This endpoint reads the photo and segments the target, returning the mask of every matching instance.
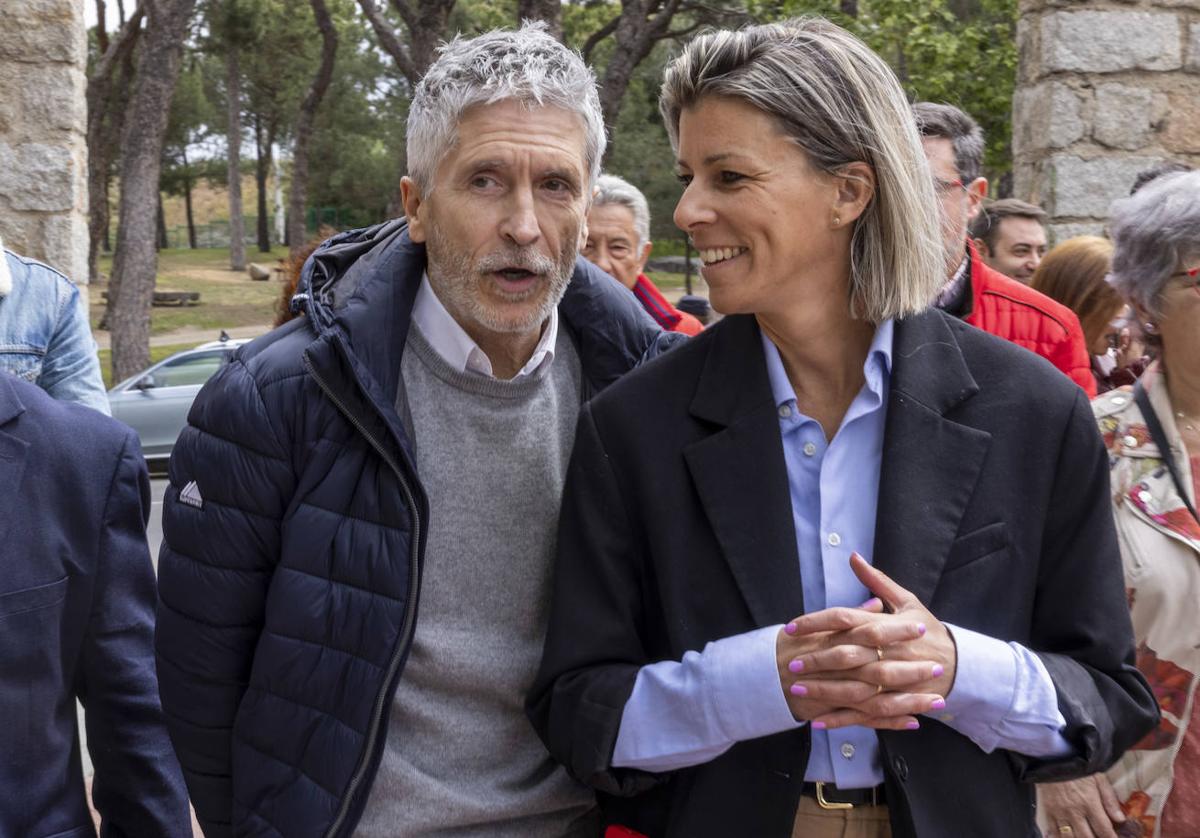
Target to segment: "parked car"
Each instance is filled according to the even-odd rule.
[[[236,348],[249,341],[245,339],[230,339],[223,335],[222,339],[174,354],[116,385],[107,392],[113,417],[132,427],[137,433],[148,464],[154,472],[164,469],[177,438],[184,427],[191,405],[204,383],[227,362]]]

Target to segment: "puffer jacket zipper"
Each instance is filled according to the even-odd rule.
[[[325,838],[335,838],[347,819],[353,800],[364,780],[374,752],[386,707],[390,686],[397,676],[400,665],[410,644],[415,624],[416,605],[420,586],[420,569],[419,556],[421,529],[420,513],[411,489],[400,467],[383,446],[366,428],[316,372],[306,356],[303,365],[322,391],[396,474],[412,519],[412,529],[410,537],[410,581],[400,639],[393,650],[382,685],[375,701],[366,736],[366,745],[359,763],[355,769],[332,824],[325,834]]]

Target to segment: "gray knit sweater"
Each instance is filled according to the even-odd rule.
[[[593,793],[571,780],[549,756],[525,716],[522,702],[536,674],[547,624],[556,523],[581,395],[580,360],[565,330],[559,332],[554,359],[523,378],[505,381],[453,370],[412,325],[402,363],[403,384],[415,434],[418,470],[429,499],[430,515],[416,628],[412,648],[392,706],[386,748],[357,835],[369,838],[407,836],[473,836],[533,838],[598,834]]]

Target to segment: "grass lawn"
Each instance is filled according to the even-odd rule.
[[[200,343],[184,343],[161,346],[154,346],[150,347],[151,364],[156,363],[175,353],[192,348]],[[111,379],[111,349],[99,349],[98,353],[102,375],[106,389],[111,387],[114,383]]]
[[[280,288],[279,281],[252,281],[244,272],[236,273],[228,270],[229,249],[171,249],[160,251],[156,286],[157,290],[196,291],[201,295],[198,305],[153,307],[151,311],[151,335],[160,335],[186,326],[215,331],[224,328],[265,324],[273,321]],[[104,309],[102,294],[108,283],[99,283],[91,289],[90,321],[94,330],[98,326]],[[276,247],[269,255],[250,248],[247,260],[273,268],[277,259],[287,256],[287,247]],[[101,258],[100,271],[107,276],[111,270],[111,256]]]

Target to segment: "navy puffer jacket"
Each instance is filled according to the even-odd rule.
[[[241,348],[197,397],[171,460],[159,570],[160,600],[156,646],[162,704],[198,817],[207,836],[350,836],[365,804],[385,740],[389,706],[404,666],[417,616],[425,525],[431,513],[414,466],[409,435],[396,411],[403,347],[425,261],[424,247],[410,241],[403,220],[337,236],[318,249],[305,268],[301,296],[307,315]],[[623,287],[581,259],[560,308],[561,321],[579,348],[587,394],[594,393],[679,339],[660,330]]]

